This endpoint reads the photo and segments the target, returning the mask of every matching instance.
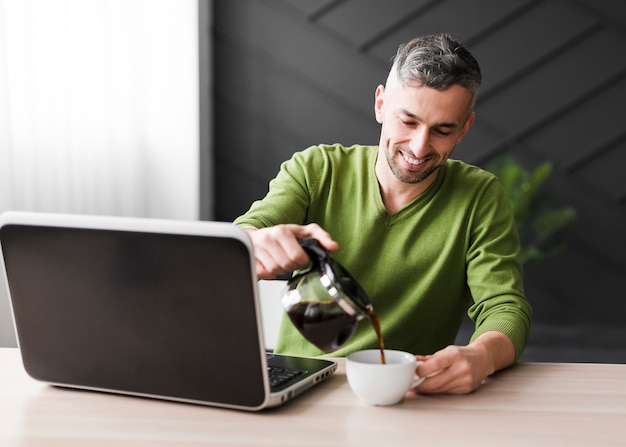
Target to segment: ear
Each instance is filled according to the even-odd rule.
[[[383,111],[382,111],[384,100],[383,100],[385,88],[383,85],[379,85],[376,90],[375,95],[375,114],[376,120],[379,124],[383,124]]]
[[[460,143],[468,132],[472,125],[475,119],[475,112],[472,111],[470,115],[466,121],[464,125],[460,136],[456,144]]]

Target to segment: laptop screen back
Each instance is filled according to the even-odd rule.
[[[93,389],[116,390],[143,395],[251,407],[261,405],[266,397],[263,369],[264,350],[255,308],[255,284],[251,274],[250,255],[246,246],[237,238],[97,229],[91,229],[9,224],[1,228],[2,244],[18,338],[24,364],[30,375],[44,381]]]

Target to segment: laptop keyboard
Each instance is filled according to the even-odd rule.
[[[268,371],[270,383],[270,387],[277,387],[283,385],[293,379],[307,372],[304,370],[294,369],[290,369],[282,367],[272,366],[268,366]]]

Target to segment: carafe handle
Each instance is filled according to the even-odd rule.
[[[334,260],[335,266],[339,268],[340,272],[335,272],[337,275],[336,280],[340,283],[342,287],[350,296],[353,301],[364,309],[373,308],[368,296],[359,283],[348,273],[346,269]],[[332,261],[332,257],[328,253],[321,245],[317,239],[313,238],[306,238],[299,241],[300,244],[307,253],[312,263],[311,270],[317,270],[323,272],[323,265]]]

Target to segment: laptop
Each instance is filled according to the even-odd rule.
[[[0,245],[18,344],[26,371],[33,378],[53,385],[253,411],[277,406],[286,402],[330,376],[336,369],[336,362],[329,359],[282,356],[265,351],[252,245],[246,233],[232,223],[92,216],[22,212],[6,212],[0,216]]]

